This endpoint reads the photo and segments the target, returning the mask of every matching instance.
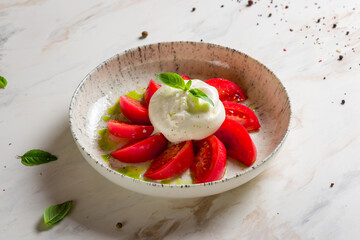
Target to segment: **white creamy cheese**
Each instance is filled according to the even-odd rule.
[[[160,132],[171,142],[176,143],[188,140],[198,140],[206,138],[216,132],[220,127],[225,119],[225,110],[223,105],[219,98],[218,91],[213,87],[200,80],[193,79],[190,89],[196,88],[201,90],[213,101],[214,106],[207,102],[199,98],[194,97],[187,92],[164,85],[154,93],[150,101],[149,108],[149,114],[150,120],[155,129],[155,132]]]

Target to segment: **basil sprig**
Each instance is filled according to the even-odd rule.
[[[4,77],[0,76],[0,88],[5,88],[7,84],[7,81]]]
[[[162,73],[160,74],[156,74],[156,76],[160,82],[168,86],[179,89],[185,91],[189,91],[190,94],[195,97],[200,98],[208,102],[213,106],[214,106],[214,104],[212,100],[202,91],[201,90],[196,88],[189,90],[192,83],[190,79],[185,85],[185,82],[183,78],[179,75],[175,73]]]
[[[33,166],[42,164],[57,160],[58,158],[55,156],[49,153],[38,149],[34,149],[27,152],[22,156],[19,156],[20,159],[21,157],[21,161],[24,165],[29,166]]]
[[[70,210],[72,206],[72,201],[66,201],[66,202],[59,204],[47,207],[44,212],[43,215],[43,219],[45,223],[47,226],[51,226],[62,220],[68,213]]]

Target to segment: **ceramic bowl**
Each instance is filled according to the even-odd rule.
[[[193,42],[166,42],[134,48],[116,55],[102,63],[85,77],[76,90],[71,101],[70,110],[70,120],[71,130],[76,143],[87,162],[102,175],[111,181],[127,189],[141,193],[155,196],[179,198],[201,197],[220,193],[237,187],[253,178],[263,171],[276,154],[283,143],[288,133],[291,113],[289,100],[286,90],[277,77],[263,65],[247,55],[236,50],[214,44]],[[136,179],[115,171],[102,157],[105,152],[99,148],[98,143],[99,136],[98,130],[107,126],[102,117],[108,108],[114,104],[120,96],[140,87],[146,87],[150,79],[155,77],[155,73],[174,72],[205,80],[211,78],[224,78],[232,81],[241,87],[247,94],[249,98],[245,104],[253,108],[260,121],[261,127],[260,131],[250,134],[257,148],[258,154],[257,160],[252,167],[247,167],[229,158],[224,176],[221,180],[203,184],[177,183],[164,184],[157,182],[152,182]],[[188,170],[182,177],[189,177]]]

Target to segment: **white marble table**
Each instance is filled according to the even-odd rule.
[[[356,0],[339,1],[333,0],[286,0],[254,0],[254,4],[248,8],[246,0],[230,1],[123,0],[119,1],[82,0],[72,1],[38,0],[0,0],[0,74],[8,79],[8,86],[0,91],[0,239],[304,239],[360,239],[360,159],[359,155],[360,135],[360,77],[360,2]],[[229,192],[205,198],[180,200],[156,198],[131,192],[109,182],[87,164],[74,144],[69,128],[68,108],[72,94],[83,77],[99,63],[115,54],[136,46],[163,41],[179,40],[211,42],[243,51],[266,65],[282,80],[291,98],[293,115],[290,134],[278,156],[264,173],[248,183]],[[61,223],[46,231],[40,226],[42,213],[46,207],[70,199],[74,200],[74,209]],[[44,149],[58,156],[60,160],[35,167],[26,167],[15,157],[33,148]],[[144,29],[150,33],[144,40],[138,39]],[[115,228],[118,221],[124,225],[121,229]]]

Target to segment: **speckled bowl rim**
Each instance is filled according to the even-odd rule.
[[[70,127],[73,137],[76,142],[81,148],[96,164],[100,164],[100,167],[105,167],[108,171],[118,175],[121,177],[127,178],[133,180],[133,182],[141,184],[145,184],[152,187],[173,188],[189,188],[200,187],[219,184],[230,181],[232,181],[255,170],[257,168],[264,164],[271,159],[273,155],[275,155],[283,144],[287,137],[290,131],[290,127],[292,120],[292,116],[291,103],[288,92],[285,87],[281,82],[279,78],[270,70],[264,65],[255,59],[240,51],[227,47],[216,44],[203,42],[181,41],[167,42],[165,41],[131,48],[115,55],[109,58],[101,63],[97,66],[85,76],[76,89],[71,99],[69,110],[69,119]],[[119,57],[124,54],[141,49],[142,50],[150,47],[162,45],[163,44],[188,44],[193,46],[196,45],[205,45],[222,49],[236,52],[239,54],[252,60],[267,70],[269,74],[273,76],[278,82],[283,89],[286,95],[287,100],[289,103],[289,120],[287,128],[285,133],[279,144],[277,146],[270,154],[261,161],[250,167],[244,171],[229,178],[224,178],[220,180],[205,183],[195,184],[188,184],[174,185],[143,181],[143,180],[132,178],[126,175],[120,173],[112,169],[100,162],[85,149],[79,141],[74,130],[74,125],[72,116],[73,112],[73,107],[76,101],[76,97],[79,91],[87,79],[95,72],[103,66],[114,59]]]

